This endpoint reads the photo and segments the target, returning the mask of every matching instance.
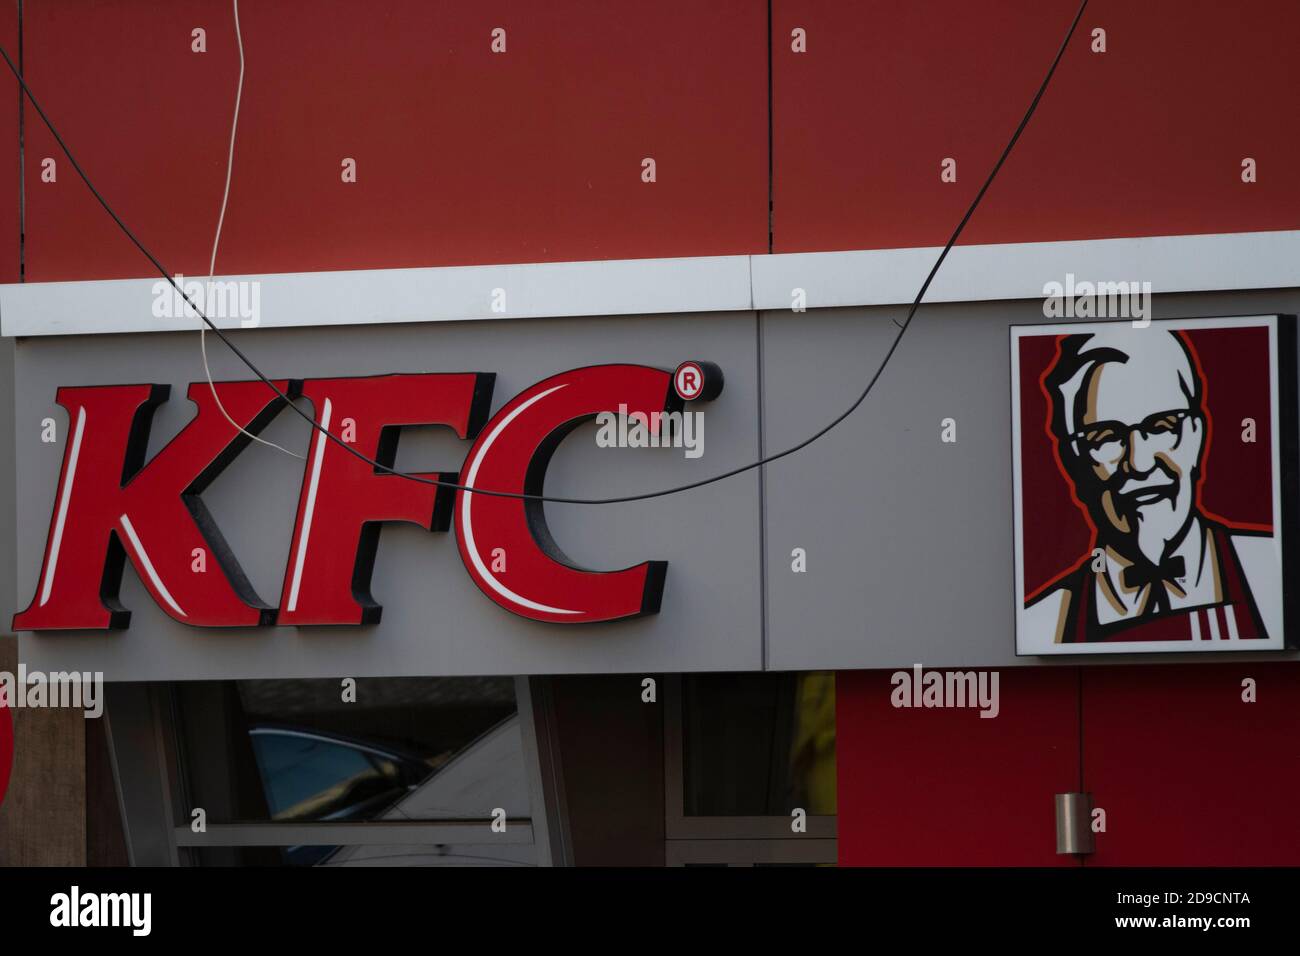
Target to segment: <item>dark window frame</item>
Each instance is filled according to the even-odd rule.
[[[666,853],[669,866],[710,863],[749,865],[756,863],[835,863],[837,859],[837,817],[833,815],[808,815],[806,833],[792,832],[790,816],[688,816],[685,812],[685,750],[682,675],[667,675],[664,684],[664,756]]]
[[[527,845],[535,847],[534,866],[552,865],[551,849],[538,752],[534,708],[527,678],[515,677],[516,705],[524,740],[525,773],[528,779],[530,814],[525,818],[508,818],[505,834],[491,831],[492,818],[426,821],[382,820],[343,823],[295,822],[207,823],[204,832],[193,831],[178,730],[178,718],[172,685],[165,682],[121,686],[116,716],[110,701],[108,726],[116,774],[131,773],[131,780],[117,779],[122,798],[122,812],[133,865],[198,865],[197,850],[206,848],[277,847],[301,845],[356,846],[420,846],[455,845],[458,849]],[[150,756],[145,763],[127,770],[116,757],[124,748]],[[150,737],[155,746],[140,748]]]

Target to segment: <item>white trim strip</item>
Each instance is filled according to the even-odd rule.
[[[301,535],[299,539],[292,581],[286,610],[291,613],[296,610],[310,532],[313,519],[319,481],[326,445],[327,433],[331,422],[332,404],[330,398],[325,398],[314,452],[307,498],[304,508],[304,515]]]
[[[1189,615],[1191,634],[1191,640],[1198,641],[1202,639],[1202,635],[1199,621],[1200,611],[1194,611]]]
[[[959,246],[952,250],[926,295],[924,302],[976,301],[1043,298],[1046,282],[1064,283],[1069,272],[1079,281],[1149,281],[1153,293],[1292,287],[1300,285],[1300,231],[1268,232]],[[910,303],[940,251],[937,247],[754,257],[754,303],[758,309],[790,309],[795,288],[805,289],[808,308]]]
[[[1215,607],[1211,606],[1206,608],[1206,612],[1209,628],[1210,640],[1215,641],[1220,640],[1220,631]]]
[[[76,472],[86,419],[85,407],[80,405],[71,448],[69,454],[67,471],[61,491],[55,525],[50,546],[49,558],[44,577],[38,606],[46,606],[51,593],[58,561],[73,484]]]
[[[579,316],[602,316],[792,308],[794,289],[804,289],[808,308],[910,303],[940,248],[917,248],[795,254],[621,260],[276,274],[216,277],[215,282],[257,281],[261,328]],[[1041,298],[1046,282],[1064,282],[1068,272],[1079,281],[1148,281],[1154,293],[1300,287],[1300,230],[961,246],[952,251],[925,298],[927,302],[980,301]],[[154,299],[170,290],[157,278],[0,285],[0,335],[23,336],[197,330],[196,317],[156,318]],[[505,312],[492,311],[496,290],[505,290]],[[240,316],[213,319],[222,328],[239,328]]]
[[[406,269],[321,272],[216,277],[212,282],[257,281],[259,328],[322,326],[545,317],[731,311],[750,309],[749,256],[734,256]],[[177,318],[155,318],[152,305],[159,294],[174,294],[161,278],[0,285],[0,334],[20,336],[161,331],[197,331],[201,322],[187,306]],[[220,328],[241,328],[240,316],[211,317]],[[492,311],[497,290],[504,290],[504,312]],[[243,296],[251,302],[251,288]]]
[[[181,609],[159,577],[132,524],[127,514],[122,514],[119,520],[128,537],[129,541],[145,571],[148,578],[157,592],[172,609],[181,617],[187,617],[186,613]]]

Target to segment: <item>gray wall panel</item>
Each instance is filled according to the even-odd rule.
[[[768,569],[768,666],[773,669],[888,668],[912,666],[1012,666],[1050,662],[1015,656],[1010,427],[1009,325],[1045,322],[1040,301],[936,305],[922,309],[872,394],[856,413],[812,447],[768,467],[766,494]],[[774,453],[805,437],[849,405],[875,370],[906,311],[902,308],[856,308],[804,313],[762,312],[765,449]],[[1154,319],[1300,311],[1300,290],[1282,292],[1156,297]],[[1220,659],[1224,655],[1123,655],[1124,664],[1147,660]],[[957,443],[940,442],[940,422],[950,416],[957,421]],[[798,546],[807,550],[807,573],[791,572],[791,551]],[[1297,658],[1296,654],[1275,653],[1242,656]],[[1079,663],[1077,658],[1055,658],[1050,663]]]

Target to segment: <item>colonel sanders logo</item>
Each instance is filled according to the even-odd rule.
[[[1260,649],[1282,646],[1281,536],[1278,491],[1276,324],[1270,318],[1229,325],[1190,322],[1135,328],[1128,322],[1054,327],[1055,335],[1035,329],[1014,329],[1013,352],[1017,385],[1017,569],[1022,603],[1017,622],[1018,651],[1027,654],[1154,650]],[[1067,492],[1075,514],[1036,515],[1038,492],[1055,501]],[[1196,345],[1214,348],[1224,381],[1209,381]],[[1040,467],[1048,452],[1056,463],[1056,489],[1048,489]],[[1206,506],[1210,482],[1219,482],[1216,504],[1229,506],[1226,516]],[[1055,550],[1057,572],[1041,580]],[[1219,433],[1208,394],[1219,400]],[[1078,549],[1080,526],[1087,528],[1086,546]]]

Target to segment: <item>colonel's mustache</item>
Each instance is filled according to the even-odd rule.
[[[1178,497],[1179,476],[1164,463],[1157,459],[1156,466],[1151,471],[1138,479],[1129,475],[1116,475],[1104,484],[1118,510],[1134,512],[1141,507]]]
[[[1108,492],[1112,508],[1118,515],[1141,518],[1141,509],[1167,501],[1172,502],[1176,500],[1183,479],[1164,462],[1156,460],[1151,471],[1140,477],[1122,473],[1117,473],[1106,480],[1093,480],[1098,505]]]

